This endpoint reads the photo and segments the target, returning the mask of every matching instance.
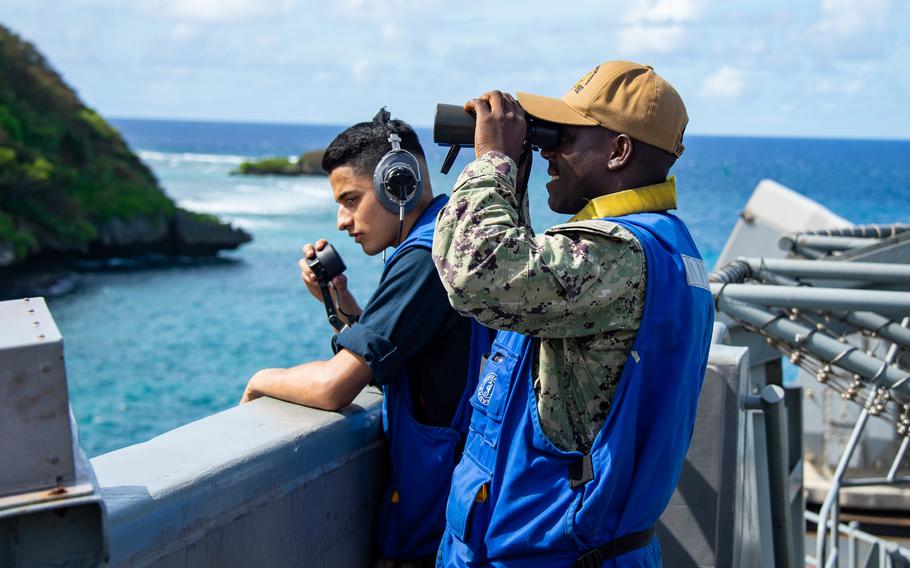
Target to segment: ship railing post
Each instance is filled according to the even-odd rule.
[[[791,523],[791,539],[792,551],[791,558],[794,566],[804,566],[805,548],[804,536],[805,526],[804,468],[803,427],[803,410],[802,406],[804,398],[803,388],[795,386],[785,386],[786,429],[785,434],[788,438],[788,445],[789,453],[787,465],[788,483],[787,489],[788,495],[788,501]]]
[[[858,553],[856,543],[856,531],[858,527],[858,523],[855,521],[851,521],[848,526],[848,551],[847,553],[849,566],[858,566]]]
[[[840,488],[843,487],[839,485],[839,489],[835,495],[831,515],[831,524],[832,528],[830,536],[831,545],[830,543],[832,552],[830,561],[832,561],[834,566],[839,566],[840,546],[840,505],[839,500]]]
[[[787,432],[787,418],[785,404],[785,392],[782,387],[775,385],[767,385],[761,392],[761,407],[764,414],[767,445],[768,451],[767,460],[769,472],[769,485],[771,504],[773,543],[775,566],[786,567],[795,566],[792,524],[790,494],[789,442]]]
[[[894,481],[896,475],[899,469],[900,464],[903,459],[910,444],[910,437],[906,436],[903,439],[887,476],[887,481]]]
[[[819,519],[817,526],[816,556],[819,568],[828,566],[825,541],[827,535],[829,519],[831,523],[831,552],[832,560],[836,560],[838,545],[837,541],[838,535],[838,504],[841,481],[867,423],[869,415],[868,408],[863,408],[856,423],[832,478],[831,485],[819,512]]]
[[[765,463],[766,467],[756,471],[759,494],[759,506],[766,504],[767,510],[759,511],[759,530],[770,537],[772,554],[771,565],[780,568],[796,567],[803,564],[803,546],[798,546],[794,540],[796,534],[795,530],[794,502],[801,508],[802,459],[793,459],[788,432],[788,414],[798,418],[801,413],[787,408],[787,399],[798,405],[802,399],[798,396],[786,396],[789,390],[777,385],[766,385],[758,395],[744,396],[744,408],[753,412],[753,429],[756,464]],[[769,564],[768,558],[762,557],[763,564]],[[790,490],[794,483],[798,485],[795,491]],[[763,498],[762,493],[767,493],[767,499]],[[798,519],[802,523],[802,514]]]

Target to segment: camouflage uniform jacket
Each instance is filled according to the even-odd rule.
[[[526,195],[520,204],[515,191],[517,168],[513,159],[493,151],[467,165],[457,181],[450,200],[438,217],[432,255],[453,307],[492,328],[515,331],[541,339],[534,384],[542,429],[551,441],[561,449],[587,451],[607,417],[625,361],[629,355],[643,314],[646,282],[645,256],[641,245],[631,232],[617,224],[586,216],[592,220],[573,221],[550,228],[542,235],[535,235],[528,222]],[[673,182],[648,187],[662,191]],[[637,212],[627,207],[619,215]]]

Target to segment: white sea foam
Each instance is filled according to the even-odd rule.
[[[249,157],[237,155],[206,154],[196,153],[175,153],[141,150],[138,153],[142,160],[148,162],[167,162],[171,164],[176,164],[190,162],[212,164],[228,164],[237,165],[250,159]]]
[[[228,222],[237,227],[253,232],[264,229],[270,229],[283,226],[287,223],[278,221],[271,218],[248,216],[221,216],[222,221]]]
[[[203,198],[196,196],[179,200],[180,206],[191,210],[220,215],[278,215],[314,212],[329,212],[335,208],[327,181],[321,183],[290,183],[281,181],[277,183],[259,186],[250,184],[238,184],[229,192],[210,193]]]

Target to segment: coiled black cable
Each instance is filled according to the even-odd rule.
[[[709,282],[726,284],[735,283],[742,283],[747,279],[752,278],[752,270],[748,263],[740,260],[734,260],[723,267],[712,272],[709,276]]]

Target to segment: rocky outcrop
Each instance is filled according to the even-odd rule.
[[[303,154],[295,160],[282,157],[269,157],[254,161],[243,162],[232,174],[239,175],[281,175],[285,176],[316,175],[324,176],[328,174],[322,168],[322,158],[325,150],[314,150]]]
[[[298,169],[302,175],[328,175],[322,168],[322,161],[325,150],[321,149],[304,153],[297,160]]]
[[[216,254],[219,250],[236,248],[250,240],[249,234],[220,222],[216,217],[178,210],[173,216],[145,217],[137,217],[128,221],[116,218],[100,227],[99,236],[83,254],[90,258],[121,257],[131,257],[155,254],[161,254],[175,256],[206,256]]]
[[[135,256],[148,254],[189,256],[213,254],[220,250],[235,248],[251,239],[249,234],[209,216],[183,211],[164,193],[150,169],[141,162],[111,125],[81,101],[33,45],[0,25],[0,268],[52,260]]]
[[[118,217],[113,218],[99,226],[99,237],[91,244],[94,250],[106,256],[132,256],[153,250],[159,247],[161,243],[167,240],[169,232],[170,219],[163,215],[155,216],[138,216],[128,220]]]
[[[174,252],[191,256],[210,255],[224,248],[235,248],[250,240],[249,235],[217,221],[217,219],[183,211],[179,211],[172,220],[169,234]]]

